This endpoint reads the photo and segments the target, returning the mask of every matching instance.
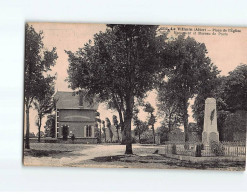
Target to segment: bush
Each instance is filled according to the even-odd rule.
[[[176,149],[176,145],[174,143],[172,146],[172,154],[176,154],[177,153]]]
[[[184,149],[187,150],[189,150],[189,143],[187,141],[184,145]]]
[[[63,140],[66,141],[68,137],[68,127],[64,126],[62,130]]]
[[[211,141],[210,144],[210,148],[213,153],[217,156],[223,156],[224,154],[224,149],[223,145],[215,141]]]
[[[140,143],[143,144],[153,144],[153,133],[150,131],[146,131],[141,134],[141,138]]]
[[[75,139],[75,135],[73,134],[71,138],[71,139],[73,143]]]
[[[201,157],[201,151],[203,147],[203,145],[201,144],[197,144],[196,147],[195,156],[197,157]]]

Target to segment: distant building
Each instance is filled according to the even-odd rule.
[[[56,91],[55,98],[57,100],[56,105],[56,132],[55,134],[56,138],[63,138],[65,133],[69,139],[74,133],[76,140],[80,140],[81,143],[97,143],[97,139],[95,136],[95,123],[96,125],[95,117],[95,113],[98,108],[98,104],[94,100],[92,104],[86,101],[83,94],[76,94],[73,92]]]

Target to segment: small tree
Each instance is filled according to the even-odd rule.
[[[38,92],[37,93],[33,103],[36,110],[37,110],[38,114],[37,122],[36,124],[38,127],[38,142],[40,142],[40,129],[42,124],[42,120],[45,115],[51,113],[54,109],[55,106],[54,105],[53,97],[54,91],[54,81],[55,77],[47,76],[47,77],[40,80],[40,91]]]
[[[113,133],[111,127],[111,123],[108,117],[107,119],[106,117],[105,122],[106,120],[106,125],[109,131],[111,141],[112,143]]]
[[[45,135],[43,131],[41,131],[37,133],[36,136],[37,137],[44,137]]]
[[[102,131],[104,132],[105,142],[106,144],[106,134],[105,121],[104,120],[100,121],[102,122]]]
[[[35,138],[35,136],[34,132],[30,132],[29,135],[30,138]]]
[[[141,141],[141,137],[140,139],[141,133],[141,125],[142,121],[141,120],[140,121],[138,117],[139,109],[136,107],[135,107],[133,112],[134,114],[133,113],[133,118],[134,126],[136,126],[137,134],[138,132],[139,144]]]
[[[98,136],[99,134],[99,141],[101,144],[101,123],[100,114],[101,113],[97,112],[94,114],[96,115],[95,119],[97,123],[99,123],[100,127],[98,128],[98,124],[97,126],[99,133]]]
[[[136,126],[135,130],[134,128],[135,135],[139,135],[138,136],[139,143],[142,143],[143,138],[144,140],[148,138],[144,136],[148,133],[144,133],[147,132],[148,132],[149,128],[148,123],[146,122],[144,122],[138,119],[138,127]]]
[[[154,109],[151,105],[150,103],[146,103],[145,106],[144,111],[148,113],[149,113],[148,125],[150,125],[152,129],[153,135],[153,142],[155,145],[155,134],[154,125],[156,121],[156,116],[152,113],[154,113]]]
[[[157,98],[158,102],[157,106],[158,110],[158,115],[162,117],[164,119],[163,121],[163,125],[167,126],[169,132],[171,131],[180,125],[182,121],[182,115],[181,108],[177,95],[173,89],[170,82],[168,80],[167,82],[163,81],[158,88],[158,94]]]
[[[168,133],[170,132],[169,128],[168,128],[166,123],[163,122],[161,126],[159,128],[158,126],[157,132],[159,133],[161,141],[161,143],[165,141],[168,141]]]
[[[51,114],[47,116],[47,120],[45,126],[44,125],[45,131],[45,136],[48,137],[53,137],[54,139],[55,135],[55,114]]]
[[[120,141],[119,134],[119,128],[120,126],[116,115],[113,115],[113,123],[116,128],[117,132],[118,143]]]

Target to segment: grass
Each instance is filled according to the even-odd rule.
[[[39,143],[31,143],[31,150],[24,150],[24,158],[30,159],[29,163],[32,164],[33,159],[30,158],[36,158],[40,164],[47,164],[47,160],[46,157],[50,157],[54,159],[53,160],[54,166],[61,165],[60,159],[64,157],[70,158],[69,162],[67,162],[62,166],[97,167],[109,167],[140,168],[147,168],[170,169],[178,168],[181,169],[203,169],[226,170],[232,170],[243,171],[245,168],[245,162],[220,161],[212,162],[194,162],[170,158],[165,156],[163,152],[165,152],[163,146],[155,146],[133,145],[133,155],[124,155],[125,146],[117,146],[115,151],[122,151],[117,153],[105,156],[100,155],[101,147],[104,147],[104,151],[111,149],[116,147],[109,144],[110,145],[97,145],[75,144]],[[94,148],[94,151],[99,151],[99,156],[96,155],[91,158],[87,158],[89,156],[91,156],[89,148]],[[82,158],[80,159],[81,156],[85,156],[86,158]],[[72,161],[77,158],[79,160]]]
[[[47,151],[49,150],[41,150],[31,149],[29,150],[24,152],[25,157],[26,156],[39,157],[47,157],[49,156],[54,157],[54,156],[70,152],[72,151],[65,151],[51,150]]]
[[[128,163],[139,163],[144,164],[149,163],[156,164],[160,164],[164,166],[169,165],[167,166],[174,167],[189,168],[189,169],[193,168],[194,169],[215,169],[224,170],[229,169],[229,170],[233,169],[239,171],[241,171],[245,169],[245,162],[237,162],[239,161],[233,162],[228,162],[230,161],[224,162],[211,162],[195,163],[193,162],[174,159],[169,158],[159,155],[149,155],[145,156],[131,155],[119,155],[115,156],[112,156],[98,157],[91,160],[94,161],[98,163],[107,163],[112,162],[119,163],[117,162]]]

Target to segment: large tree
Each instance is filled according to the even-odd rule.
[[[220,141],[224,139],[223,135],[225,130],[227,130],[225,123],[229,123],[230,114],[231,116],[234,116],[230,113],[233,113],[238,110],[247,110],[247,104],[246,100],[247,96],[247,66],[245,65],[240,65],[226,76],[217,76],[219,72],[216,68],[215,71],[211,72],[208,79],[204,81],[203,86],[196,97],[194,104],[192,107],[194,112],[193,116],[197,121],[197,123],[201,130],[203,129],[204,108],[205,104],[205,99],[208,97],[212,97],[216,98],[217,102],[217,123],[220,139]]]
[[[207,51],[206,47],[204,43],[197,42],[194,38],[189,37],[185,37],[185,35],[181,35],[173,40],[168,42],[166,49],[166,63],[170,64],[167,76],[168,80],[170,83],[177,96],[181,109],[185,134],[185,141],[188,141],[188,112],[189,100],[195,96],[203,85],[202,84],[205,79],[207,79],[207,73],[213,71],[214,67],[209,57],[207,57]]]
[[[224,91],[225,97],[225,101],[228,106],[229,110],[232,112],[234,112],[238,110],[243,110],[247,111],[247,65],[239,65],[238,67],[233,70],[234,71],[229,72],[229,76],[226,77],[226,79]]]
[[[158,26],[144,25],[107,25],[107,31],[95,34],[93,44],[91,41],[78,51],[74,53],[70,51],[67,51],[69,58],[68,80],[72,89],[86,89],[89,94],[96,94],[102,102],[109,101],[113,102],[114,108],[118,111],[121,125],[125,135],[126,149],[125,154],[132,154],[131,123],[135,98],[141,98],[145,97],[147,91],[152,89],[157,76],[159,76],[160,55],[164,42],[165,36],[158,36],[156,34]]]
[[[30,126],[29,117],[29,111],[32,105],[33,101],[40,90],[40,82],[43,78],[45,73],[51,69],[52,65],[53,67],[57,58],[56,48],[54,48],[50,51],[44,49],[42,39],[43,41],[43,31],[37,33],[33,27],[26,23],[25,28],[25,52],[24,85],[25,96],[24,100],[25,108],[25,115],[26,123],[25,121],[26,129],[26,133],[25,148],[30,149],[29,138],[29,130]]]
[[[55,77],[53,76],[49,76],[48,74],[48,76],[41,79],[39,83],[39,92],[37,92],[36,96],[33,103],[34,104],[34,108],[36,109],[38,113],[37,118],[38,134],[38,142],[40,142],[40,131],[42,123],[42,120],[45,115],[50,113],[54,110],[55,106],[55,103],[53,97],[55,91],[54,88],[55,83],[54,82]]]

